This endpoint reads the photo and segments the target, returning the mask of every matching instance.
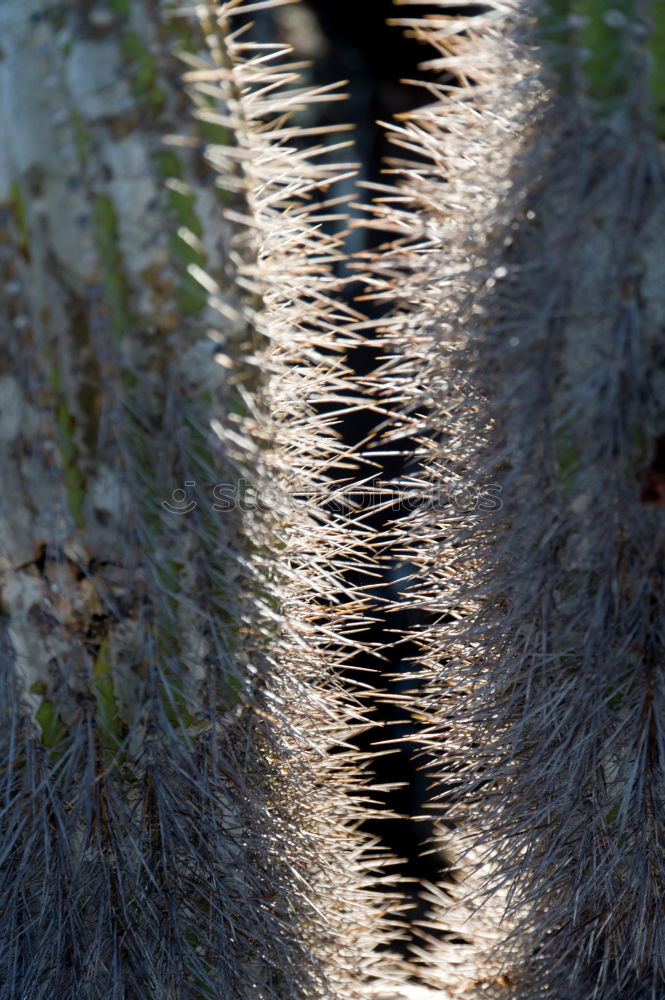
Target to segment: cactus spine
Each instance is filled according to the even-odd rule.
[[[397,303],[389,327],[396,356],[385,371],[389,394],[404,386],[401,431],[419,435],[422,442],[411,485],[423,500],[402,526],[401,545],[422,579],[413,608],[429,614],[419,633],[429,677],[427,746],[436,754],[446,818],[453,822],[464,882],[439,891],[437,924],[458,936],[432,948],[431,978],[443,995],[645,1000],[665,991],[663,658],[664,560],[663,483],[665,271],[662,123],[662,3],[491,3],[467,20],[446,12],[452,4],[439,0],[440,15],[401,21],[436,48],[435,65],[457,79],[432,90],[431,102],[392,134],[397,145],[421,154],[416,163],[403,153],[401,197],[386,196],[376,210],[397,235],[374,265],[384,278],[383,297]],[[501,486],[501,510],[487,510],[481,501],[488,483]]]
[[[351,386],[343,355],[356,316],[342,304],[330,269],[341,249],[320,227],[336,200],[314,203],[348,168],[326,164],[287,117],[294,106],[327,96],[290,90],[297,74],[278,46],[256,50],[234,26],[235,15],[275,3],[178,6],[121,0],[67,7],[8,0],[0,11],[0,192],[3,358],[0,369],[2,769],[0,998],[351,998],[425,995],[376,954],[388,924],[367,889],[376,861],[356,830],[362,811],[353,756],[338,751],[363,719],[358,693],[341,689],[338,673],[363,621],[363,601],[343,583],[343,570],[361,557],[359,530],[329,503],[329,469],[350,461],[318,404],[345,406]],[[391,131],[397,145],[421,155],[397,162],[402,191],[387,190],[375,213],[396,238],[372,264],[372,290],[395,306],[385,334],[395,351],[379,382],[396,434],[419,437],[418,464],[403,485],[422,500],[398,526],[400,552],[418,568],[414,613],[430,615],[419,634],[429,690],[419,705],[460,857],[461,884],[434,891],[438,932],[421,969],[439,996],[643,1000],[663,993],[663,618],[665,466],[664,12],[657,0],[489,2],[469,20],[439,0],[440,16],[400,20],[437,50],[434,64],[458,81],[431,88],[431,104]],[[187,68],[183,84],[171,50],[177,41]]]
[[[295,104],[323,97],[287,89],[296,76],[280,49],[254,50],[233,29],[239,3],[182,10],[166,3],[47,6],[24,0],[2,4],[0,197],[3,343],[0,390],[3,499],[0,520],[2,571],[2,765],[0,998],[139,1000],[358,997],[384,981],[374,967],[388,897],[373,903],[366,889],[378,861],[356,830],[362,807],[348,787],[356,771],[343,746],[363,717],[355,693],[342,690],[336,675],[362,619],[362,602],[342,584],[341,569],[355,557],[356,535],[327,504],[328,467],[343,458],[330,418],[317,416],[314,405],[345,396],[345,309],[334,300],[330,269],[339,249],[322,231],[315,193],[333,184],[345,168],[327,167],[317,148],[305,155],[288,114]],[[177,41],[187,65],[186,92],[172,48]]]

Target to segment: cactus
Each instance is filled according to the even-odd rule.
[[[392,358],[373,376],[381,440],[417,438],[417,452],[401,483],[411,510],[395,524],[397,558],[409,562],[423,682],[406,697],[422,726],[459,872],[429,893],[432,914],[417,985],[382,947],[394,928],[395,895],[375,892],[384,858],[357,829],[368,811],[361,764],[347,747],[364,721],[362,691],[340,673],[367,623],[367,601],[344,577],[366,559],[365,534],[331,468],[353,475],[353,455],[335,435],[335,411],[356,408],[358,388],[343,357],[361,323],[332,273],[344,251],[322,224],[343,214],[333,187],[353,170],[290,120],[293,111],[334,94],[297,88],[297,69],[280,46],[251,46],[235,18],[282,1],[180,7],[168,0],[65,5],[9,0],[0,8],[0,259],[4,356],[0,366],[0,631],[2,691],[0,1000],[79,998],[282,1000],[468,996],[542,1000],[648,1000],[664,993],[662,691],[665,467],[664,14],[659,0],[622,0],[610,9],[593,0],[489,0],[462,15],[452,0],[433,0],[438,13],[395,20],[433,48],[441,79],[422,110],[391,127],[400,189],[385,185],[371,222],[395,236],[371,261],[370,294],[393,307],[384,333]]]
[[[392,961],[375,950],[386,941],[391,894],[368,891],[379,877],[380,853],[357,830],[366,795],[348,741],[363,722],[361,696],[338,676],[363,621],[363,601],[343,580],[343,568],[359,558],[360,535],[330,501],[329,467],[345,460],[331,416],[316,409],[330,400],[342,406],[348,382],[343,354],[355,315],[334,298],[337,245],[322,229],[323,218],[339,211],[325,193],[349,169],[342,162],[328,167],[321,147],[305,152],[290,110],[327,95],[293,90],[296,72],[279,46],[255,50],[236,28],[242,4],[200,5],[188,11],[166,2],[51,5],[13,0],[2,5],[0,200],[3,355],[0,374],[2,505],[0,513],[2,693],[0,998],[45,1000],[359,997],[390,984]]]
[[[403,397],[396,429],[422,442],[403,487],[421,498],[412,514],[399,520],[400,553],[417,567],[412,609],[420,615],[421,666],[429,674],[428,693],[418,707],[426,745],[435,756],[439,795],[458,860],[458,876],[432,894],[435,929],[422,961],[439,996],[647,1000],[665,993],[663,710],[664,521],[663,490],[665,272],[663,124],[663,5],[656,2],[538,4],[495,0],[463,18],[440,0],[438,15],[399,19],[402,26],[433,46],[442,83],[429,89],[429,103],[391,132],[402,153],[392,166],[401,176],[401,192],[386,192],[374,210],[396,238],[374,261],[373,293],[394,306],[386,331],[393,349],[381,385],[388,401]]]

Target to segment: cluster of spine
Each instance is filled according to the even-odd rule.
[[[348,741],[363,719],[359,697],[338,676],[363,621],[362,601],[343,584],[343,570],[360,557],[360,536],[331,501],[330,468],[345,463],[333,424],[349,390],[340,329],[355,318],[334,299],[331,270],[339,250],[321,224],[337,208],[322,195],[342,174],[288,122],[292,109],[325,95],[294,90],[296,71],[279,47],[252,48],[232,20],[247,10],[239,3],[183,9],[117,2],[102,8],[46,6],[9,3],[0,17],[9,48],[0,79],[3,149],[0,165],[3,358],[0,371],[2,498],[0,529],[2,566],[0,780],[0,998],[129,1000],[360,997],[391,979],[389,960],[375,970],[389,896],[368,893],[381,859],[357,831],[364,793]],[[188,116],[179,63],[169,52],[179,39],[198,122]],[[11,130],[17,121],[34,121],[34,129]]]
[[[381,191],[375,217],[395,235],[374,262],[374,293],[394,306],[384,327],[393,353],[379,380],[387,411],[402,397],[396,432],[421,442],[400,487],[422,498],[397,525],[399,553],[417,569],[411,605],[420,617],[421,664],[430,672],[427,694],[418,708],[438,781],[443,816],[453,827],[461,882],[440,890],[435,921],[439,942],[426,957],[433,985],[444,995],[647,1000],[665,990],[664,839],[665,822],[664,639],[665,527],[662,514],[665,329],[665,173],[662,148],[662,4],[490,2],[462,19],[439,0],[440,14],[399,22],[433,46],[443,83],[430,88],[430,103],[391,131],[395,144],[407,152],[394,164],[400,191]],[[491,484],[502,506],[490,512],[478,500]]]
[[[0,506],[0,999],[301,1000],[425,995],[377,948],[388,935],[390,896],[371,893],[382,860],[356,831],[368,808],[350,741],[363,720],[362,697],[341,673],[367,622],[362,597],[344,581],[363,561],[366,543],[339,475],[353,476],[352,456],[334,434],[338,413],[358,404],[344,356],[361,318],[345,305],[333,273],[342,249],[325,227],[342,210],[334,189],[350,172],[291,121],[294,112],[331,94],[297,88],[298,68],[280,46],[249,44],[239,17],[282,1],[178,7],[168,1],[67,5],[7,0],[0,13],[0,210],[0,457],[4,490]],[[375,409],[387,415],[380,439],[418,440],[400,484],[411,512],[395,523],[395,556],[414,569],[410,600],[427,681],[412,708],[421,722],[459,872],[437,891],[420,973],[436,996],[512,997],[516,1000],[656,1000],[665,989],[663,646],[665,563],[665,166],[663,162],[665,16],[658,0],[491,1],[460,17],[452,0],[433,0],[438,13],[396,22],[434,48],[429,104],[389,130],[401,152],[391,168],[398,184],[379,189],[370,224],[394,235],[370,264],[369,293],[391,308],[382,324],[390,356],[375,379]]]

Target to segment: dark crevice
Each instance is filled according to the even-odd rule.
[[[307,3],[258,16],[256,29],[265,41],[286,41],[295,46],[297,57],[312,59],[309,81],[317,86],[347,80],[348,100],[316,106],[316,124],[353,124],[355,148],[349,157],[360,162],[359,181],[389,184],[393,178],[385,173],[386,159],[400,155],[377,122],[390,122],[395,116],[416,109],[431,98],[423,88],[403,81],[448,82],[439,75],[435,78],[419,67],[433,55],[431,50],[388,21],[392,18],[441,13],[441,8],[430,4],[396,6],[389,0],[311,0]],[[360,653],[347,667],[348,676],[373,689],[371,719],[377,723],[357,739],[358,750],[369,759],[379,750],[371,765],[376,785],[399,784],[398,788],[373,792],[373,816],[364,823],[367,831],[381,840],[402,861],[399,872],[402,881],[416,886],[420,880],[439,881],[444,873],[445,860],[432,844],[437,829],[431,819],[417,819],[428,807],[427,783],[413,742],[408,741],[414,730],[409,714],[384,696],[404,692],[409,682],[403,678],[417,661],[417,649],[404,636],[417,624],[412,613],[397,611],[387,614],[378,599],[369,610],[376,623],[361,636],[376,647],[384,646],[382,660]],[[356,447],[371,436],[379,421],[369,405],[349,413],[339,424],[345,444]],[[371,331],[363,345],[349,352],[348,361],[356,376],[369,376],[380,367],[383,350],[373,342]],[[396,600],[395,574],[400,568],[387,561],[380,579],[355,571],[348,574],[348,582]],[[382,456],[357,471],[359,479],[371,474],[383,482],[394,480],[405,467],[402,456]],[[368,495],[361,517],[376,535],[387,536],[394,512],[367,513],[373,502]],[[355,253],[383,243],[389,235],[366,227],[348,250]],[[381,318],[381,310],[365,300],[357,307],[372,320]],[[461,15],[477,13],[481,5],[472,4],[448,9],[445,13]],[[348,284],[346,293],[351,301],[364,291],[362,281]],[[372,194],[359,189],[354,200],[368,202]],[[411,914],[417,918],[424,914],[420,904]],[[411,444],[408,440],[401,443],[408,454]],[[302,17],[299,25],[292,18]]]
[[[329,83],[341,77],[348,79],[349,101],[329,108],[343,120],[351,120],[355,127],[355,155],[361,162],[361,180],[386,183],[385,160],[396,153],[378,122],[386,122],[421,105],[428,98],[422,88],[401,81],[428,78],[418,66],[432,54],[420,43],[387,22],[397,15],[419,16],[437,9],[426,4],[417,7],[395,8],[390,0],[361,4],[352,0],[311,0],[310,6],[318,18],[326,43],[327,57],[315,64],[315,83]],[[348,668],[349,677],[371,684],[376,692],[372,717],[378,724],[357,740],[360,751],[369,756],[378,749],[384,753],[374,759],[372,766],[377,785],[400,784],[398,788],[374,792],[375,818],[366,820],[366,830],[379,838],[396,855],[404,860],[399,872],[403,880],[437,881],[442,875],[442,857],[429,844],[436,831],[432,821],[416,819],[427,807],[426,779],[418,763],[414,744],[407,742],[413,725],[408,712],[382,698],[387,694],[399,694],[409,683],[403,680],[417,654],[412,642],[400,639],[415,623],[407,612],[385,613],[378,602],[370,610],[377,623],[363,638],[385,647],[381,664],[360,653]],[[346,444],[356,446],[370,436],[379,421],[370,407],[349,414],[342,422],[341,431]],[[364,345],[350,352],[348,360],[356,375],[369,376],[379,367],[382,349],[373,345],[371,334]],[[391,481],[400,474],[404,459],[396,456],[378,458],[359,475],[375,474],[378,480]],[[370,581],[355,573],[351,582],[366,586],[373,583],[376,592],[394,600],[394,564],[386,563],[381,581]],[[386,533],[393,511],[364,515],[364,520],[377,534]],[[365,248],[382,243],[388,235],[368,228]],[[372,319],[380,319],[380,310],[363,300],[361,309]],[[361,283],[349,286],[350,297],[363,291]]]

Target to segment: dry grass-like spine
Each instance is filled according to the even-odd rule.
[[[557,25],[560,8],[498,1],[468,20],[446,17],[447,0],[440,0],[441,16],[402,21],[435,47],[434,65],[455,75],[457,84],[431,88],[431,103],[391,131],[406,157],[397,164],[401,194],[382,193],[376,216],[395,233],[395,242],[374,261],[375,294],[396,305],[386,327],[395,357],[383,370],[388,412],[401,394],[403,432],[420,436],[418,463],[402,485],[423,497],[418,509],[398,523],[401,551],[418,568],[412,608],[428,618],[418,633],[429,678],[427,746],[437,756],[445,815],[456,823],[461,867],[469,865],[467,917],[460,927],[456,907],[440,908],[440,923],[473,942],[476,905],[481,933],[459,968],[444,963],[451,949],[432,946],[433,980],[444,995],[643,999],[661,996],[665,984],[662,844],[665,818],[662,703],[664,536],[662,497],[664,267],[662,147],[652,103],[649,52],[660,60],[660,15],[653,4],[625,5],[615,18],[601,20],[598,38],[609,33],[627,74],[620,85],[592,79],[604,51],[591,49],[588,73],[576,37],[600,11]],[[506,918],[487,928],[486,893],[505,901]]]
[[[378,858],[356,829],[363,810],[352,753],[339,750],[363,721],[359,699],[338,682],[338,668],[357,641],[348,635],[363,621],[362,601],[342,582],[342,570],[356,557],[359,536],[329,504],[329,469],[344,461],[344,451],[316,403],[346,398],[348,374],[341,356],[353,316],[334,300],[330,266],[339,249],[322,231],[315,193],[335,182],[341,172],[293,146],[288,116],[294,105],[326,96],[288,90],[295,72],[279,48],[255,49],[233,33],[232,17],[253,8],[233,1],[218,14],[210,4],[191,9],[203,25],[210,57],[190,60],[187,82],[200,96],[201,112],[229,129],[230,142],[209,152],[229,197],[218,267],[189,266],[208,294],[209,308],[157,339],[141,312],[133,275],[127,272],[129,322],[107,295],[77,344],[63,336],[58,357],[68,380],[97,373],[97,426],[84,440],[77,422],[58,421],[71,386],[49,383],[49,316],[30,312],[30,283],[43,276],[38,258],[20,261],[17,283],[25,282],[25,334],[30,360],[13,341],[17,378],[3,388],[24,419],[9,424],[13,437],[1,460],[12,483],[3,529],[2,706],[2,839],[0,997],[139,999],[360,997],[391,979],[390,962],[374,953],[389,931],[382,915],[390,900],[370,896]],[[223,505],[211,511],[211,488],[248,479],[247,509]],[[192,511],[181,517],[160,507],[159,500],[191,478]],[[16,456],[33,455],[41,438],[49,443],[46,473],[25,459],[22,478],[14,475]],[[71,477],[90,464],[90,487],[82,502]],[[105,496],[104,518],[97,516],[92,496]],[[176,194],[191,197],[178,179]],[[194,233],[182,236],[198,249]]]

